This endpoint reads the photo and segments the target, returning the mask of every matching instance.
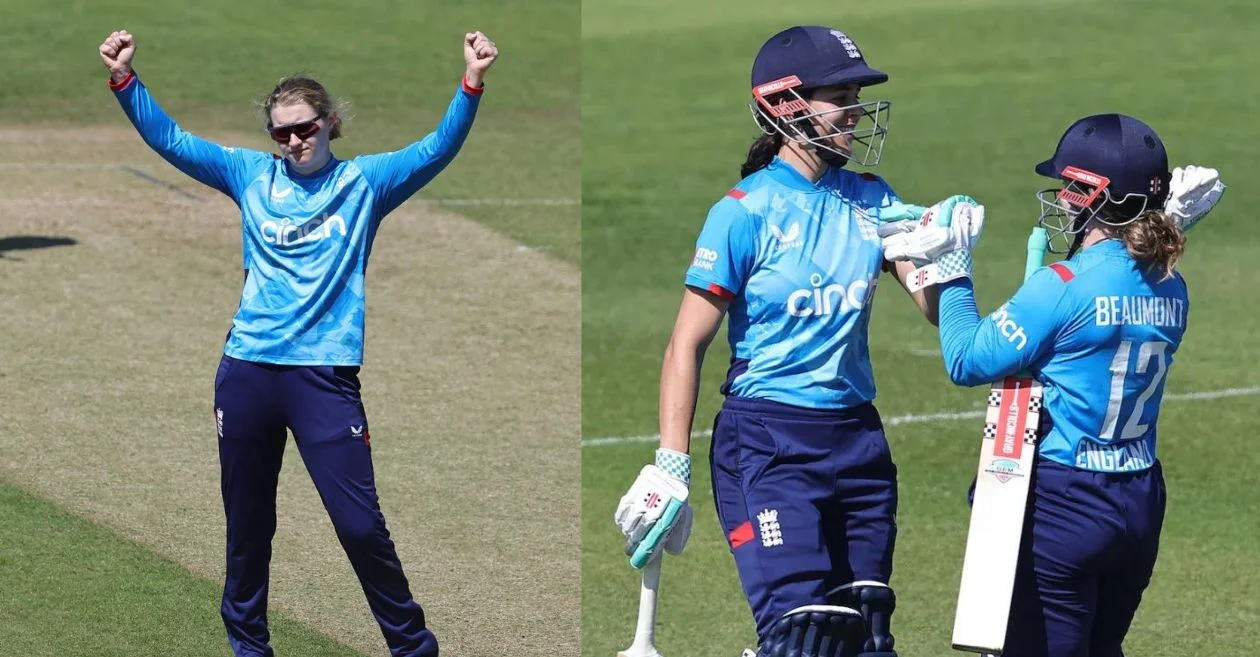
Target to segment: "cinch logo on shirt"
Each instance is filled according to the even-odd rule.
[[[701,247],[696,250],[692,266],[711,271],[719,257],[717,251]]]
[[[823,286],[824,279],[821,274],[815,273],[810,276],[811,289],[799,289],[792,292],[787,298],[786,307],[788,314],[795,317],[829,316],[836,312],[843,312],[862,307],[868,299],[870,288],[874,286],[866,280],[853,281],[847,285],[838,283]]]
[[[338,215],[329,216],[326,212],[323,217],[314,219],[302,225],[294,225],[291,220],[287,218],[277,222],[270,220],[263,221],[260,225],[260,232],[264,242],[286,246],[294,245],[306,242],[313,242],[331,238],[334,227],[343,238],[347,233],[344,219]]]
[[[1017,351],[1021,350],[1026,346],[1027,338],[1025,333],[1021,326],[1009,317],[1006,303],[995,311],[990,317],[1000,332],[1008,341],[1015,345]]]

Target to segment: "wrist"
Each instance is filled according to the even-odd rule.
[[[691,459],[689,454],[663,447],[656,450],[654,462],[658,469],[670,476],[681,481],[689,487],[691,474]]]
[[[959,250],[944,254],[936,259],[936,264],[938,268],[938,282],[943,283],[955,280],[971,278],[973,265],[971,253],[967,250]]]
[[[134,70],[129,68],[123,71],[111,71],[109,82],[109,87],[113,90],[117,91],[127,86],[127,85],[135,75]]]
[[[463,77],[463,86],[472,93],[480,93],[484,88],[484,81],[481,72],[475,71],[471,69],[467,69]]]

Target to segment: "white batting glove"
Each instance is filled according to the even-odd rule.
[[[661,544],[668,553],[676,555],[683,551],[690,534],[694,514],[688,501],[690,473],[690,456],[679,452],[662,448],[657,450],[656,462],[644,467],[629,490],[621,499],[613,519],[627,540],[625,550],[627,555],[633,554],[643,540],[658,522],[673,499],[683,503],[683,509],[674,517],[672,526],[666,529],[665,537]]]
[[[956,194],[928,208],[920,220],[881,225],[878,230],[884,249],[885,258],[892,261],[903,260],[913,262],[917,267],[905,282],[912,293],[928,286],[970,276],[972,268],[971,251],[978,242],[983,229],[984,207],[971,198]]]
[[[978,241],[983,225],[984,207],[968,196],[956,195],[948,198],[928,208],[919,220],[899,222],[883,225],[879,228],[884,248],[885,258],[889,260],[906,260],[923,263],[935,261],[944,254],[956,251],[970,251]]]
[[[1219,172],[1214,169],[1190,165],[1183,168],[1179,166],[1173,170],[1169,186],[1169,195],[1164,207],[1165,213],[1169,215],[1185,233],[1208,214],[1220,199],[1225,190],[1225,184],[1219,180]]]

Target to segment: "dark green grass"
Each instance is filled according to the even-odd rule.
[[[776,6],[748,3],[711,10],[693,4],[588,2],[584,7],[583,434],[587,438],[654,434],[659,363],[681,294],[681,279],[706,211],[735,181],[754,132],[746,106],[750,60],[766,37],[792,23],[836,23],[855,38],[873,65],[891,73],[892,81],[863,95],[893,100],[892,133],[878,171],[907,199],[926,204],[953,193],[970,193],[988,206],[986,234],[978,249],[976,276],[982,310],[989,311],[1014,291],[1022,271],[1023,243],[1039,209],[1032,193],[1046,182],[1031,173],[1032,165],[1048,156],[1068,123],[1091,112],[1124,111],[1152,123],[1167,143],[1175,164],[1198,163],[1219,167],[1230,187],[1223,205],[1192,237],[1183,270],[1190,284],[1192,309],[1188,334],[1169,377],[1169,393],[1260,385],[1249,298],[1260,277],[1250,265],[1258,242],[1249,212],[1260,199],[1251,182],[1260,174],[1247,133],[1260,98],[1250,51],[1260,5],[1236,3],[1110,2],[1004,2],[930,3],[917,1],[846,6],[813,2]],[[1160,566],[1127,644],[1134,655],[1171,655],[1230,650],[1260,641],[1254,598],[1260,579],[1244,566],[1258,536],[1248,518],[1260,499],[1247,482],[1260,460],[1249,447],[1255,396],[1220,400],[1168,402],[1161,419],[1161,455],[1167,466],[1171,498]],[[975,467],[976,421],[903,424],[888,431],[901,471],[900,537],[896,559],[898,645],[909,655],[947,655],[967,517],[963,494]],[[665,564],[660,645],[665,654],[735,654],[752,640],[749,615],[716,523],[706,476],[695,482],[696,527],[688,554]],[[618,499],[652,451],[649,443],[583,449],[584,648],[587,655],[610,654],[630,641],[637,581],[625,563],[610,517]],[[877,402],[885,417],[977,408],[984,391],[951,387],[937,358],[912,353],[936,347],[936,334],[887,277],[876,302],[870,343],[880,392]],[[696,430],[710,425],[729,353],[722,337],[708,353]],[[698,440],[692,448],[702,473],[708,440]]]
[[[113,29],[127,29],[137,36],[136,68],[160,104],[190,132],[235,131],[256,135],[246,146],[271,149],[251,104],[285,75],[306,70],[353,103],[352,119],[334,150],[340,157],[396,149],[432,131],[455,91],[464,68],[461,43],[465,32],[480,29],[498,42],[502,56],[487,76],[487,89],[475,128],[457,160],[416,198],[436,199],[563,199],[572,204],[578,198],[580,168],[578,3],[568,0],[522,3],[491,0],[416,3],[397,0],[352,3],[333,1],[222,0],[196,3],[153,3],[119,0],[42,3],[31,0],[0,0],[6,35],[0,54],[5,64],[0,80],[0,113],[6,123],[37,122],[115,126],[128,125],[105,86],[105,73],[96,50]],[[571,262],[578,259],[580,230],[577,205],[452,206],[453,210],[489,224],[528,246],[542,247]]]
[[[218,656],[231,655],[218,612],[219,586],[189,573],[186,569],[13,487],[0,484],[0,523],[3,546],[0,555],[0,654],[25,657]],[[272,613],[270,619],[277,654],[343,657],[361,655],[329,638]]]

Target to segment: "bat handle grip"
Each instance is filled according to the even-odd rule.
[[[630,565],[636,569],[640,569],[659,552],[660,544],[665,540],[666,532],[672,525],[686,503],[681,500],[674,498],[669,501],[668,505],[657,522],[640,543],[631,556]]]
[[[1048,235],[1046,229],[1040,226],[1036,226],[1032,231],[1027,242],[1027,256],[1024,274],[1024,281],[1032,276],[1034,272],[1042,266],[1048,246]]]
[[[1023,281],[1027,280],[1043,265],[1048,246],[1048,234],[1045,228],[1038,226],[1033,228],[1027,242],[1027,254]],[[1017,376],[1032,376],[1030,372],[1026,370],[1018,372]]]

